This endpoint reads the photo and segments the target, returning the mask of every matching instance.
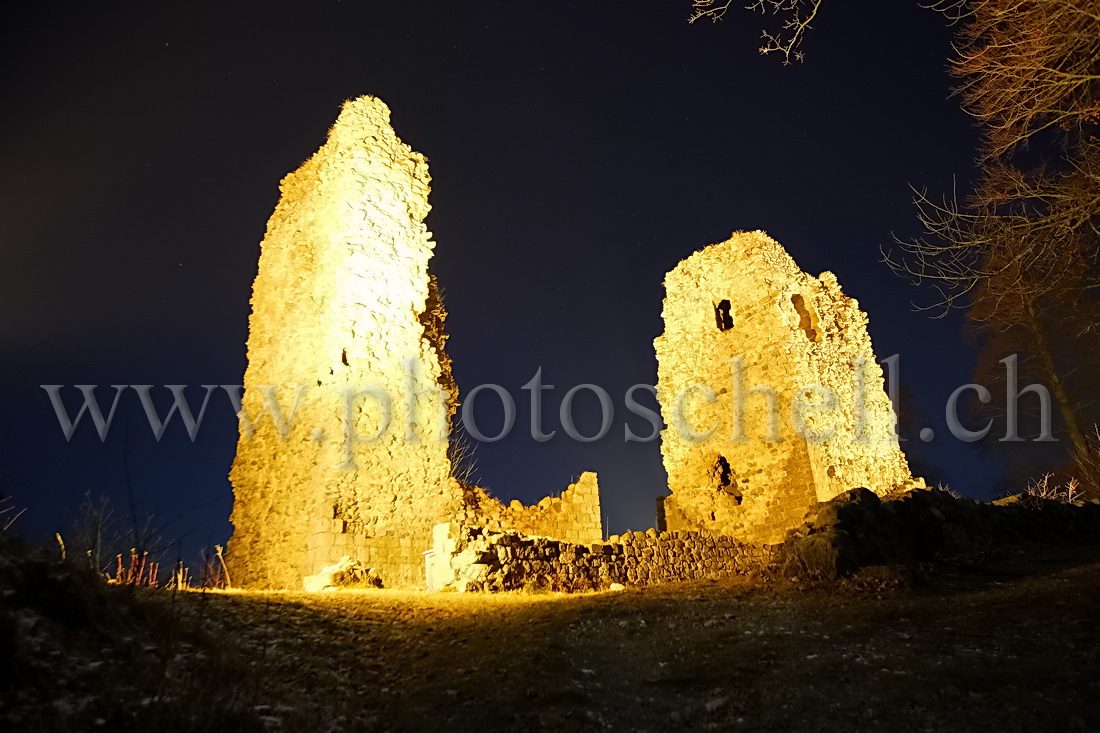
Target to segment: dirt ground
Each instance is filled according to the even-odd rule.
[[[828,587],[809,587],[784,580],[699,582],[594,594],[435,594],[388,591],[349,591],[310,595],[299,593],[185,593],[179,609],[224,640],[219,653],[243,666],[241,695],[267,728],[287,730],[672,730],[694,728],[724,730],[1100,731],[1100,551],[1066,550],[1018,553],[976,570],[939,568],[923,579],[909,580],[887,573]]]

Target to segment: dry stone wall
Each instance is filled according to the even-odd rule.
[[[463,591],[490,591],[543,589],[571,592],[606,589],[613,583],[634,586],[649,586],[667,582],[742,574],[763,569],[772,559],[773,547],[743,543],[729,537],[716,536],[708,532],[658,532],[654,529],[611,537],[607,542],[579,544],[526,536],[515,532],[495,532],[483,529],[444,527],[437,528],[436,557],[445,558],[450,564],[436,575],[435,583],[438,588],[451,587]]]
[[[678,531],[705,529],[749,541],[775,543],[804,519],[807,509],[851,488],[863,486],[883,494],[898,488],[924,485],[911,474],[894,432],[894,415],[866,328],[867,318],[854,300],[844,295],[831,272],[816,278],[801,271],[780,245],[761,232],[740,232],[685,259],[667,275],[663,315],[666,331],[654,341],[658,360],[658,398],[666,424],[660,445],[672,495],[659,501],[660,527]]]

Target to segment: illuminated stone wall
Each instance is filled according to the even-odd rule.
[[[426,159],[399,140],[389,123],[389,109],[377,98],[363,97],[345,104],[324,145],[305,163],[281,182],[281,198],[267,225],[254,286],[243,406],[249,416],[261,414],[268,385],[287,414],[302,393],[285,439],[269,415],[259,420],[253,436],[243,427],[231,476],[235,493],[233,537],[228,547],[235,584],[290,587],[346,554],[378,567],[387,585],[416,585],[423,576],[421,552],[431,547],[431,526],[453,516],[463,504],[463,488],[453,479],[446,441],[456,392],[443,349],[443,307],[427,269],[434,244],[423,222],[428,210],[429,177]],[[386,401],[392,414],[385,425]]]
[[[386,587],[424,587],[424,552],[432,547],[432,527],[442,522],[490,526],[577,541],[600,540],[600,508],[595,474],[586,474],[560,497],[545,499],[536,506],[502,505],[479,488],[466,486],[455,478],[447,447],[457,394],[446,353],[445,312],[438,287],[427,271],[434,244],[425,226],[430,181],[426,159],[399,140],[389,123],[390,109],[375,97],[347,101],[321,149],[281,182],[281,196],[263,239],[252,303],[241,433],[231,476],[235,496],[228,556],[232,583],[252,587],[300,587],[302,580],[346,556],[376,570]],[[287,418],[282,425],[271,414],[280,411]]]
[[[832,272],[816,277],[803,273],[780,245],[761,232],[742,233],[697,252],[667,274],[663,315],[666,331],[654,341],[658,360],[658,398],[665,421],[661,449],[672,495],[659,500],[659,523],[670,530],[708,530],[747,541],[775,543],[802,521],[808,508],[854,487],[866,487],[880,494],[924,483],[912,477],[894,432],[894,415],[866,328],[867,319],[854,300],[843,294]]]
[[[516,500],[504,505],[480,489],[473,489],[467,509],[459,518],[465,526],[482,527],[496,531],[513,530],[527,535],[549,537],[564,541],[583,544],[597,542],[603,538],[597,476],[592,472],[585,472],[559,496],[543,498],[537,505],[527,506]]]

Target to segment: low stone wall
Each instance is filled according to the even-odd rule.
[[[454,553],[446,554],[442,545],[438,549],[440,559],[449,555],[451,579],[436,586],[489,591],[544,589],[569,592],[606,589],[613,583],[635,586],[653,585],[665,582],[742,574],[765,567],[772,560],[771,546],[743,544],[729,537],[717,536],[704,532],[632,532],[605,542],[584,545],[562,542],[542,537],[528,537],[515,532],[494,532],[481,528],[463,528],[453,542]]]

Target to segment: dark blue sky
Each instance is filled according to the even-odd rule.
[[[631,384],[654,382],[664,273],[692,252],[737,230],[766,229],[812,274],[829,269],[868,313],[877,355],[899,354],[910,397],[940,427],[946,396],[971,376],[973,356],[960,335],[961,318],[933,321],[911,310],[910,300],[931,297],[899,280],[879,260],[879,246],[918,231],[909,184],[942,192],[971,175],[976,129],[950,96],[946,65],[950,36],[942,18],[912,2],[828,1],[805,46],[807,62],[786,67],[756,53],[761,16],[732,11],[724,23],[688,25],[690,2],[582,3],[318,2],[8,5],[3,12],[0,218],[4,223],[0,271],[1,481],[27,511],[19,525],[32,534],[63,526],[86,490],[108,494],[122,507],[127,456],[140,512],[159,511],[166,538],[184,535],[189,548],[226,539],[232,495],[227,479],[237,425],[223,393],[215,396],[196,444],[177,423],[157,445],[131,392],[128,450],[124,421],[116,422],[105,445],[87,424],[67,444],[40,384],[192,384],[235,384],[243,378],[250,290],[265,223],[277,199],[277,182],[320,146],[342,100],[369,92],[389,103],[398,135],[431,160],[433,210],[428,222],[438,244],[433,266],[445,290],[455,374],[463,391],[489,381],[519,391],[539,367],[557,390],[547,398],[549,416],[568,387],[587,382],[604,386],[620,407],[614,429],[599,443],[578,444],[561,435],[545,444],[519,434],[478,448],[480,482],[502,498],[530,501],[559,490],[583,470],[598,470],[611,531],[652,526],[654,497],[665,489],[658,445],[622,442],[622,395]],[[988,495],[997,476],[965,446],[937,439],[921,458],[938,462],[956,490],[971,496]]]

